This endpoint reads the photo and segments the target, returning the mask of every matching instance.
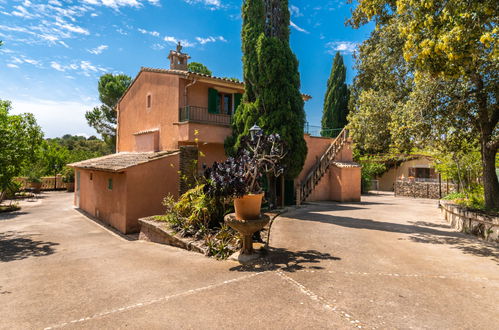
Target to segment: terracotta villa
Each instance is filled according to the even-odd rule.
[[[75,206],[113,226],[123,233],[132,233],[138,231],[138,218],[163,213],[161,202],[168,193],[176,197],[186,189],[180,177],[194,160],[198,159],[199,171],[203,164],[210,166],[214,161],[225,160],[224,139],[231,134],[231,117],[241,101],[245,84],[227,79],[187,71],[189,56],[178,49],[169,53],[170,69],[142,68],[117,105],[117,150],[115,154],[70,164],[76,170]],[[305,135],[308,151],[304,168],[298,178],[287,189],[294,190],[296,202],[325,200],[360,201],[360,167],[352,161],[351,142],[344,133],[335,139]],[[311,99],[309,95],[303,95],[304,100]]]

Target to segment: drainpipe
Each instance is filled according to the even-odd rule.
[[[184,107],[188,106],[188,95],[187,91],[189,87],[193,86],[197,81],[197,79],[192,79],[191,83],[187,84],[184,89]],[[190,78],[190,75],[188,75],[188,78]]]

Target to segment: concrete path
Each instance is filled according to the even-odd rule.
[[[42,199],[14,215],[0,215],[0,328],[11,329],[80,328],[102,329],[123,328],[141,329],[206,328],[388,328],[490,329],[499,328],[499,247],[453,231],[441,219],[435,201],[404,199],[385,195],[365,196],[362,203],[343,204],[319,203],[295,210],[276,220],[272,228],[270,262],[258,268],[243,268],[232,262],[219,262],[197,254],[166,246],[127,239],[112,232],[74,210],[71,205],[71,193],[46,193]]]

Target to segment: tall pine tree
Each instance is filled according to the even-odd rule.
[[[291,179],[297,177],[303,166],[307,152],[307,147],[303,136],[305,120],[304,104],[300,91],[300,79],[298,69],[298,62],[289,45],[289,28],[290,18],[287,0],[244,0],[242,12],[243,22],[242,33],[243,71],[245,83],[245,93],[241,103],[234,116],[233,127],[233,135],[226,140],[227,153],[232,154],[240,147],[241,138],[249,133],[249,129],[256,123],[267,133],[278,133],[286,144],[288,152],[283,162],[286,168],[286,177]]]
[[[320,134],[323,136],[332,137],[336,136],[339,132],[347,123],[349,91],[345,82],[346,76],[346,68],[344,65],[343,58],[338,51],[334,59],[330,76],[327,83],[327,88],[324,100],[323,115],[321,123],[323,129]]]

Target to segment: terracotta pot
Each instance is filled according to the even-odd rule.
[[[244,195],[243,197],[234,199],[235,214],[236,220],[255,220],[260,218],[260,214],[262,201],[264,193],[260,193],[262,194],[258,194]]]
[[[75,185],[74,182],[67,182],[66,184],[66,188],[67,192],[74,192]]]
[[[42,184],[41,182],[29,182],[29,187],[32,188],[34,193],[39,194],[41,190]]]

